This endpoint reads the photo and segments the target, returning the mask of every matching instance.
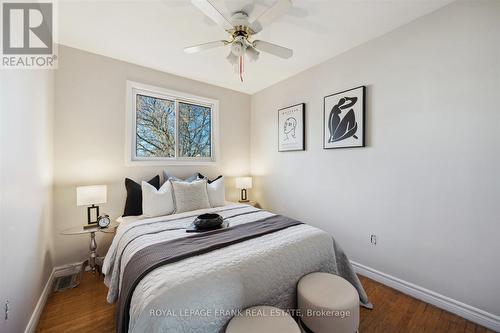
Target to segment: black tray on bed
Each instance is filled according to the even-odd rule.
[[[216,230],[226,228],[228,225],[219,214],[203,214],[196,217],[191,226],[186,229],[186,232],[202,232]]]

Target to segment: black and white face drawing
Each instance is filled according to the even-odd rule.
[[[339,99],[337,104],[333,106],[330,112],[329,117],[328,123],[329,133],[328,143],[331,143],[341,141],[351,137],[358,139],[356,135],[357,130],[358,126],[355,118],[355,114],[352,108],[356,103],[358,99],[357,97],[343,97]],[[341,118],[343,111],[350,108],[350,110]]]
[[[296,131],[297,121],[294,117],[290,117],[285,120],[283,129],[285,136],[285,140],[288,140],[292,138],[295,139],[296,137]]]
[[[305,104],[301,103],[278,110],[277,134],[278,140],[278,152],[305,150],[304,140],[305,132],[304,124]]]

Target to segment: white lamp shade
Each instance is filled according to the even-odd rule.
[[[252,177],[237,177],[236,180],[236,188],[241,189],[251,189],[252,187]]]
[[[107,185],[94,185],[92,186],[78,186],[76,190],[77,190],[77,206],[86,206],[95,204],[106,203],[107,199]]]

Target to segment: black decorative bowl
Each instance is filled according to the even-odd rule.
[[[193,224],[196,229],[201,230],[208,230],[217,229],[221,227],[223,223],[223,217],[218,214],[212,214],[208,213],[210,214],[204,214],[200,215],[194,220]]]

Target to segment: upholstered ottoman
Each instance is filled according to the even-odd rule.
[[[227,333],[281,333],[300,333],[300,328],[291,316],[286,312],[278,308],[269,306],[255,306],[242,311],[241,315],[236,316],[231,319],[225,331]]]
[[[318,272],[309,274],[299,280],[297,293],[298,297],[298,308],[300,312],[302,324],[306,328],[315,333],[353,333],[358,330],[359,322],[359,296],[357,290],[346,280],[338,276],[331,274]]]

